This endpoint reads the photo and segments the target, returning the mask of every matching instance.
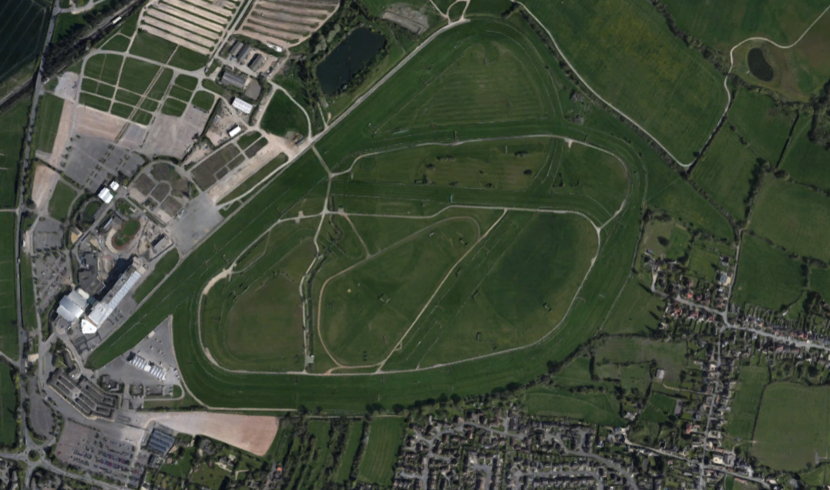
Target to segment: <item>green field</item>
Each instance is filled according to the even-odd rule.
[[[238,260],[237,267],[230,279],[218,282],[204,299],[202,332],[206,348],[221,366],[233,369],[252,369],[276,371],[299,370],[303,369],[303,318],[300,297],[300,281],[315,256],[311,238],[315,230],[306,222],[298,226],[292,223],[283,224],[253,244],[253,248]]]
[[[746,211],[746,202],[749,196],[754,169],[759,165],[756,154],[749,148],[741,143],[740,136],[729,128],[722,128],[703,156],[695,166],[692,174],[694,179],[711,197],[722,205],[735,219],[744,219]]]
[[[633,278],[627,282],[603,326],[603,330],[610,334],[642,334],[655,329],[657,326],[664,307],[664,302],[660,297],[650,293],[647,288]]]
[[[765,36],[781,44],[788,44],[794,41],[822,10],[827,4],[821,0],[811,0],[796,2],[785,0],[769,0],[761,2],[753,0],[733,0],[726,2],[715,0],[705,0],[690,2],[683,0],[665,0],[668,9],[680,27],[709,45],[725,52],[736,43],[752,36]]]
[[[784,252],[770,245],[760,238],[746,234],[743,239],[733,294],[733,300],[738,304],[749,304],[777,310],[782,309],[796,301],[800,296],[806,281],[801,263],[791,258]]]
[[[791,49],[780,48],[764,41],[754,41],[743,44],[740,48],[735,50],[735,67],[733,71],[749,83],[767,88],[777,92],[785,99],[805,102],[821,92],[830,74],[830,62],[826,55],[826,47],[830,39],[830,16],[824,15],[816,23]],[[772,78],[768,81],[763,81],[752,74],[748,67],[748,52],[753,49],[760,49],[766,62],[772,70]],[[809,22],[805,23],[804,27],[815,18],[814,14]]]
[[[11,367],[5,362],[0,362],[0,446],[9,447],[13,447],[17,439],[17,414],[18,404],[17,391]]]
[[[16,198],[18,163],[22,146],[24,128],[28,120],[30,104],[26,97],[22,97],[0,113],[0,208],[10,208],[15,206]]]
[[[0,212],[0,351],[13,359],[18,357],[18,337],[17,310],[15,286],[16,271],[14,265],[15,223],[15,214],[8,212]]]
[[[276,91],[272,97],[261,120],[261,127],[268,132],[282,136],[286,136],[287,132],[295,132],[303,135],[308,136],[309,131],[307,118],[301,108],[294,103],[284,91]]]
[[[393,467],[397,457],[399,449],[402,443],[405,429],[405,419],[392,417],[376,417],[369,423],[368,432],[368,441],[362,455],[358,470],[358,481],[377,485],[384,487],[391,485],[393,475]]]
[[[830,263],[830,250],[826,245],[830,240],[830,215],[827,211],[830,206],[830,198],[809,188],[777,179],[765,179],[760,191],[757,196],[749,228],[756,233],[771,240],[777,244],[798,255],[814,257]]]
[[[49,6],[35,0],[5,1],[0,8],[0,18],[4,19],[3,24],[3,29],[0,33],[0,45],[4,46],[4,53],[2,63],[0,63],[0,81],[6,80],[23,68],[31,61],[37,58],[42,46],[43,38],[49,25],[50,13]]]
[[[49,215],[54,218],[60,221],[64,221],[69,216],[73,203],[77,197],[77,193],[73,187],[60,179],[56,185],[53,193],[49,202]]]
[[[51,94],[46,94],[41,98],[33,139],[34,148],[51,154],[55,137],[59,124],[63,107],[64,100]]]
[[[762,93],[746,90],[739,90],[736,95],[727,117],[727,125],[734,126],[736,133],[746,140],[746,145],[753,154],[774,164],[781,153],[796,115],[794,111],[779,104],[772,98]]]
[[[609,337],[597,345],[595,354],[596,362],[601,363],[644,363],[655,362],[658,368],[665,371],[664,383],[671,386],[676,386],[680,378],[680,372],[684,369],[686,361],[684,357],[687,350],[685,344],[680,342],[666,342],[639,337],[620,336],[622,337]]]
[[[551,2],[544,0],[532,0],[524,3],[552,34],[560,50],[583,79],[604,98],[650,132],[681,162],[691,161],[720,117],[726,103],[721,77],[704,59],[689,49],[667,29],[665,21],[651,5],[645,2],[629,2],[622,0],[606,0],[590,2]]]
[[[793,134],[793,138],[780,166],[789,173],[793,181],[818,187],[826,191],[830,191],[830,151],[810,141],[807,136],[811,119],[804,116]]]
[[[681,209],[683,222],[712,227],[718,235],[732,235],[727,223],[689,188],[630,128],[603,111],[588,111],[579,125],[565,120],[563,115],[578,109],[570,94],[575,90],[539,39],[518,15],[507,19],[479,17],[440,34],[345,119],[315,144],[329,168],[343,172],[361,155],[427,144],[459,142],[479,138],[507,139],[554,133],[570,139],[574,156],[583,141],[617,154],[627,167],[623,199],[605,158],[585,149],[582,161],[605,165],[603,172],[563,175],[556,189],[556,174],[550,175],[550,184],[524,196],[494,189],[463,189],[372,184],[376,199],[364,199],[344,174],[333,179],[328,204],[356,221],[355,228],[342,216],[321,221],[316,216],[326,200],[329,176],[312,152],[305,153],[275,178],[265,182],[198,248],[194,250],[125,325],[98,348],[89,359],[90,366],[100,366],[129,348],[172,312],[175,349],[189,389],[203,402],[217,406],[262,407],[315,407],[349,413],[364,412],[368,403],[406,405],[447,392],[463,396],[529,380],[546,370],[548,361],[559,361],[597,332],[630,273],[645,199]],[[441,291],[469,297],[473,290],[455,284],[500,275],[506,281],[528,278],[526,289],[543,286],[520,300],[535,310],[518,312],[502,298],[487,300],[507,319],[495,318],[505,324],[518,313],[540,321],[509,331],[522,345],[546,332],[552,332],[536,343],[516,351],[413,372],[382,371],[370,376],[310,376],[303,374],[233,373],[220,368],[206,355],[200,336],[208,333],[199,323],[199,297],[207,282],[233,263],[236,273],[257,256],[242,253],[261,238],[278,219],[295,220],[301,210],[310,230],[322,224],[317,243],[326,256],[310,285],[312,308],[324,281],[355,263],[367,250],[379,260],[396,249],[390,245],[452,215],[476,232],[475,223],[488,229],[507,207],[539,209],[545,212],[510,212],[474,251],[490,249],[500,254],[513,238],[513,252],[502,258],[481,256],[469,267],[462,260],[458,279],[451,273]],[[593,269],[582,284],[584,267],[597,247],[596,234],[584,218],[573,215],[552,215],[551,210],[579,210],[600,224],[610,217],[601,202],[626,204],[600,234],[602,239]],[[457,359],[464,352],[417,350],[418,331],[438,339],[438,332],[417,328],[405,339],[413,346],[401,352],[397,366],[434,356]],[[314,374],[336,367],[314,334],[308,347],[315,355]],[[513,235],[522,236],[522,227],[546,232],[548,242],[521,240],[498,228],[513,223]],[[574,193],[563,192],[590,177],[606,177],[611,178]],[[550,257],[523,277],[511,267],[530,268],[533,254]],[[485,298],[499,291],[497,280],[491,278],[477,298]],[[565,316],[562,307],[573,299],[574,276],[582,289]],[[384,335],[377,335],[364,344],[380,353]],[[435,264],[427,262],[422,271],[404,271],[415,276],[434,274]],[[553,281],[543,275],[558,265],[566,272]],[[581,246],[576,263],[562,264],[562,258]],[[431,98],[430,110],[409,101],[418,96]],[[457,347],[492,353],[491,343]],[[433,240],[446,240],[457,231],[438,230]],[[237,273],[214,285],[214,289],[245,277]],[[569,155],[566,144],[558,144],[557,158]],[[545,297],[552,287],[563,291],[554,298]],[[435,316],[452,314],[445,308],[435,308]],[[438,284],[426,281],[428,296]],[[435,250],[410,251],[426,257]],[[474,336],[477,331],[466,328],[462,335]],[[362,348],[346,345],[360,357]],[[401,282],[387,271],[382,277]],[[367,304],[384,302],[368,296]],[[589,242],[569,236],[591,236]],[[682,359],[682,351],[671,354]]]
[[[210,111],[213,105],[215,98],[212,94],[206,91],[201,90],[197,91],[193,97],[192,101],[192,105],[207,112]]]
[[[614,398],[613,393],[570,392],[566,390],[543,387],[538,387],[526,392],[524,399],[524,404],[528,412],[533,415],[549,417],[564,417],[577,419],[591,424],[610,425],[618,425],[623,422],[619,415],[619,402]]]
[[[737,389],[733,400],[725,429],[728,434],[742,441],[748,441],[752,439],[758,412],[765,389],[769,381],[769,370],[767,366],[760,365],[745,365],[740,368]]]
[[[830,452],[830,420],[827,416],[827,408],[830,403],[830,387],[813,387],[787,382],[777,382],[769,385],[764,391],[753,437],[755,442],[750,451],[761,463],[777,469],[793,471],[804,469],[808,463],[813,463],[816,458],[826,458]]]
[[[332,482],[341,484],[350,480],[351,476],[352,467],[363,437],[365,424],[362,420],[350,422],[349,424],[345,442],[336,470],[332,477]]]
[[[170,57],[176,49],[177,45],[165,39],[155,36],[143,31],[139,31],[134,38],[130,50],[130,54],[141,57],[164,64],[170,59]]]

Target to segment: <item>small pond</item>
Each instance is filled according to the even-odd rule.
[[[334,95],[341,91],[343,87],[348,85],[354,76],[362,71],[374,58],[384,46],[386,41],[384,36],[367,28],[359,28],[354,31],[325,58],[317,67],[317,76],[320,81],[323,92],[327,95]]]
[[[761,81],[768,82],[772,80],[774,76],[774,71],[767,61],[762,50],[759,48],[754,48],[749,51],[747,59],[749,69],[752,74]]]

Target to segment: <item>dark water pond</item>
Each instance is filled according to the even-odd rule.
[[[326,95],[333,95],[337,93],[351,81],[353,77],[364,69],[385,45],[385,37],[367,28],[359,28],[354,31],[323,60],[317,67],[317,76]]]
[[[772,80],[774,76],[774,71],[765,58],[763,51],[759,48],[754,48],[749,51],[747,59],[750,72],[757,78],[762,81],[768,82]]]

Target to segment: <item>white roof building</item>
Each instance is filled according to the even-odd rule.
[[[132,288],[141,280],[142,273],[137,270],[133,270],[128,277],[114,294],[107,301],[103,301],[96,304],[88,316],[88,321],[94,324],[95,329],[99,328],[118,307],[123,300],[129,293]]]
[[[228,130],[228,136],[232,138],[236,136],[242,132],[242,130],[238,125],[234,125],[231,129]]]
[[[109,187],[110,188],[112,192],[116,192],[119,190],[120,186],[120,185],[116,180],[115,182],[114,180],[110,182]]]
[[[77,288],[65,296],[61,299],[58,307],[57,312],[61,317],[70,323],[76,321],[84,314],[89,296],[83,289]]]
[[[91,335],[96,333],[98,329],[97,325],[94,324],[88,320],[84,318],[85,319],[81,319],[81,330],[82,334],[87,335]]]
[[[111,191],[108,187],[104,187],[98,192],[97,196],[106,204],[109,204],[113,199],[114,196]]]
[[[240,111],[246,115],[251,113],[253,109],[253,105],[237,97],[232,100],[232,106]]]

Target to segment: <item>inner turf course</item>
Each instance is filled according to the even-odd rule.
[[[207,282],[268,231],[275,220],[296,218],[298,209],[304,209],[304,221],[322,219],[313,215],[322,211],[304,207],[303,203],[330,202],[332,197],[326,190],[327,174],[320,161],[309,151],[268,184],[176,268],[172,275],[120,330],[93,353],[88,362],[92,367],[101,366],[130,348],[167,316],[173,313],[175,349],[182,374],[189,392],[208,407],[293,408],[302,405],[351,412],[364,410],[367,403],[404,404],[446,393],[473,394],[515,382],[524,382],[544,371],[549,360],[561,359],[587,339],[601,325],[628,276],[638,232],[641,196],[644,191],[638,170],[624,172],[628,183],[618,201],[622,207],[610,216],[591,218],[602,242],[590,270],[561,322],[532,344],[506,353],[498,352],[469,361],[449,363],[419,370],[371,373],[314,373],[290,374],[236,373],[220,368],[207,356],[200,339],[198,321],[201,292]],[[328,166],[342,171],[357,155],[425,143],[451,141],[460,136],[483,137],[510,137],[534,134],[558,134],[569,139],[569,145],[584,141],[609,150],[630,166],[645,163],[655,168],[663,163],[640,141],[636,149],[609,133],[630,135],[626,128],[601,113],[593,115],[591,125],[572,125],[559,118],[554,108],[561,106],[573,88],[561,74],[548,68],[556,65],[539,40],[516,16],[506,20],[479,18],[441,34],[340,125],[316,142]],[[503,40],[501,45],[515,56],[536,59],[534,67],[549,67],[531,73],[535,90],[527,95],[550,97],[545,117],[529,121],[453,122],[452,129],[428,127],[406,134],[372,134],[372,122],[381,120],[391,106],[386,103],[406,93],[406,88],[418,84],[423,68],[457,46],[475,45],[479,36]],[[540,217],[534,209],[552,210],[549,203],[569,203],[579,209],[578,200],[556,200],[555,192],[547,193],[549,201],[545,207],[539,204],[544,195],[532,196],[521,214],[540,227],[552,226],[555,231],[562,217]],[[396,201],[400,216],[430,214],[417,202],[408,204]],[[509,271],[522,254],[536,253],[533,248],[517,250],[517,258],[491,261],[496,270]],[[451,350],[446,349],[431,361],[456,359]],[[571,227],[577,230],[587,221],[573,214]],[[494,286],[486,286],[489,302],[500,293]],[[496,200],[492,208],[509,208]],[[582,242],[565,242],[558,246],[572,246]],[[441,206],[439,210],[453,205],[452,199]],[[490,79],[498,79],[500,73],[490,73]],[[562,265],[559,258],[551,263]]]

